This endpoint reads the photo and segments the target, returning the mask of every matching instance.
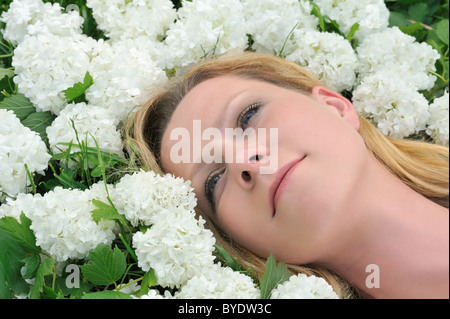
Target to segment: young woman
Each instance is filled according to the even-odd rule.
[[[265,258],[272,252],[277,260],[286,262],[293,273],[313,274],[324,277],[341,297],[356,296],[379,298],[449,298],[448,148],[416,141],[399,140],[383,136],[374,126],[359,116],[346,98],[326,88],[301,66],[273,56],[247,52],[203,61],[169,83],[134,115],[128,128],[129,138],[138,148],[145,168],[161,173],[168,172],[191,181],[198,200],[198,212],[206,219],[220,244],[245,267],[250,269],[258,276],[262,275]],[[231,129],[246,132],[250,129],[263,133],[240,138],[226,133]],[[210,155],[212,150],[220,155],[213,161],[197,155]],[[179,132],[185,132],[189,138],[181,145]],[[189,160],[179,161],[179,152],[187,152]],[[202,134],[206,128],[215,128],[216,135]],[[267,168],[275,162],[277,167],[269,174]],[[225,159],[225,155],[231,148],[234,157]],[[250,143],[255,138],[266,143]]]

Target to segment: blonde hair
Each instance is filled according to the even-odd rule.
[[[212,58],[201,62],[187,70],[183,75],[175,77],[169,81],[144,105],[134,115],[125,128],[128,140],[137,147],[142,164],[148,169],[163,175],[164,171],[160,159],[161,139],[172,114],[179,103],[190,90],[203,81],[221,76],[230,75],[260,80],[307,94],[316,86],[324,86],[314,76],[302,67],[292,62],[270,55],[251,52]],[[383,135],[368,121],[361,117],[359,132],[364,140],[369,151],[373,153],[386,167],[406,184],[417,192],[443,206],[448,207],[448,148],[417,141],[395,139]],[[249,269],[255,277],[260,278],[264,272],[265,260],[247,249],[236,244],[233,240],[214,225],[199,209],[197,212],[207,220],[207,227],[213,231],[218,245],[222,246],[243,268]],[[329,282],[340,297],[355,297],[358,291],[337,274],[317,265],[287,265],[292,273],[320,276]]]

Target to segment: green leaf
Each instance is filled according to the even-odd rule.
[[[21,121],[23,125],[38,133],[41,136],[42,140],[46,141],[47,137],[46,128],[51,125],[53,121],[56,117],[55,115],[49,112],[36,112],[29,115],[25,118],[25,119]]]
[[[446,19],[441,21],[436,25],[436,33],[438,37],[441,41],[447,45],[449,45],[449,21],[450,20]]]
[[[88,293],[83,296],[82,299],[131,299],[133,298],[129,295],[118,291],[102,291],[98,292]]]
[[[311,3],[313,7],[313,8],[311,12],[312,15],[316,16],[319,20],[319,26],[321,31],[325,31],[325,22],[324,18],[320,12],[320,9],[317,4],[316,4],[312,2]]]
[[[396,26],[406,25],[410,24],[410,23],[404,14],[403,14],[399,12],[390,12],[389,21],[389,27]]]
[[[25,251],[29,253],[36,254],[41,252],[41,248],[36,245],[36,240],[35,236],[33,232],[30,228],[31,220],[29,219],[22,213],[20,216],[20,224],[16,219],[12,217],[4,217],[0,219],[0,229],[2,229],[12,236]]]
[[[71,169],[67,168],[66,167],[58,176],[54,171],[54,175],[58,180],[64,188],[71,188],[83,190],[85,190],[89,187],[81,183],[74,180],[74,173]]]
[[[420,2],[413,5],[408,8],[408,17],[413,20],[416,21],[424,22],[427,15],[429,11],[427,4],[423,3],[424,2]]]
[[[148,294],[150,286],[151,287],[157,285],[157,279],[153,269],[150,269],[144,276],[141,283],[141,288],[138,293],[138,296]]]
[[[274,257],[271,252],[270,255],[266,262],[265,271],[261,279],[260,285],[261,295],[261,299],[266,299],[270,298],[271,292],[275,288],[280,284],[288,280],[292,275],[286,267],[285,263],[281,262],[277,265]]]
[[[92,283],[96,285],[108,285],[116,282],[122,276],[126,269],[126,259],[124,254],[116,246],[113,250],[104,244],[99,244],[95,249],[91,251],[89,255],[90,263],[80,267],[85,278]]]
[[[0,299],[12,298],[12,291],[16,294],[24,294],[28,293],[28,285],[24,280],[20,272],[23,265],[22,259],[25,257],[25,252],[22,247],[18,244],[17,240],[14,238],[7,232],[0,228]]]
[[[65,95],[67,102],[70,103],[73,101],[78,102],[77,99],[82,97],[87,89],[93,84],[93,80],[89,72],[87,72],[84,78],[83,82],[79,82],[75,83],[72,87],[67,89],[63,91]]]
[[[240,266],[236,262],[222,247],[216,244],[215,246],[216,252],[215,250],[215,255],[216,255],[218,259],[231,268],[236,271],[240,271],[242,270]]]
[[[0,108],[13,111],[14,113],[19,119],[21,121],[23,120],[31,114],[36,112],[35,108],[28,98],[27,98],[22,94],[15,94],[5,98],[0,104]]]
[[[26,273],[23,276],[24,279],[30,279],[34,278],[34,275],[40,263],[40,256],[37,254],[31,254],[33,255],[29,255],[22,260],[25,264]]]
[[[5,76],[9,78],[14,77],[14,71],[10,69],[0,68],[0,79],[4,79],[2,78],[5,77]]]
[[[116,220],[120,222],[125,225],[126,223],[127,225],[127,220],[123,215],[118,212],[116,208],[101,201],[94,199],[93,199],[92,203],[98,208],[91,211],[93,219],[97,224],[101,219],[106,220]]]
[[[52,258],[46,258],[41,264],[37,270],[36,273],[35,281],[30,293],[30,299],[39,299],[40,297],[40,293],[44,291],[44,283],[45,276],[50,275],[53,273],[53,269],[55,264],[55,260]]]

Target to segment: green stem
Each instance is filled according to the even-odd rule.
[[[134,280],[129,282],[129,283],[122,285],[118,288],[115,289],[119,291],[120,291],[120,290],[133,284],[142,280],[143,280],[144,276],[143,276],[141,277],[140,277]]]
[[[52,288],[53,292],[55,290],[56,274],[56,267],[57,266],[53,265],[53,275],[52,284]]]
[[[437,73],[427,69],[428,72],[434,75],[443,81],[445,84],[449,84],[449,80],[444,78],[442,75],[438,74]]]
[[[0,55],[0,59],[3,58],[8,58],[13,56],[13,53],[9,53],[11,54]]]
[[[131,248],[128,243],[125,239],[122,234],[119,234],[119,238],[120,238],[122,242],[125,246],[127,250],[136,262],[138,262],[137,256],[135,254]]]

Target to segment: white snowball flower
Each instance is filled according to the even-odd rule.
[[[315,30],[319,23],[319,19],[311,14],[312,6],[309,1],[301,0],[282,0],[278,1],[268,0],[242,0],[245,12],[245,19],[247,23],[248,29],[247,33],[252,36],[253,42],[252,48],[259,52],[274,54],[279,55],[281,50],[284,56],[293,53],[296,47],[295,39],[291,36],[294,30]]]
[[[449,147],[449,92],[445,91],[444,95],[438,98],[436,98],[430,106],[430,116],[428,120],[427,125],[426,133],[432,137],[435,143]]]
[[[48,163],[51,157],[47,152],[47,148],[45,144],[37,133],[22,125],[20,121],[12,111],[8,111],[4,109],[0,109],[0,194],[3,192],[10,196],[15,196],[20,193],[26,192],[27,187],[32,184],[27,175],[25,164],[27,165],[29,172],[33,175],[36,173],[43,175],[48,166]]]
[[[148,226],[153,224],[155,216],[166,209],[175,208],[181,208],[188,211],[193,210],[197,203],[195,195],[189,181],[185,181],[180,178],[176,178],[169,174],[162,176],[156,174],[152,171],[145,172],[141,171],[133,174],[123,176],[117,184],[111,194],[113,202],[119,213],[123,214],[130,222],[133,226],[144,225]]]
[[[51,150],[56,154],[67,150],[68,146],[59,143],[69,143],[78,144],[77,135],[80,141],[84,140],[88,147],[96,148],[94,137],[99,146],[100,150],[118,155],[123,157],[123,147],[121,135],[117,128],[118,121],[104,108],[87,104],[83,102],[78,104],[72,103],[66,106],[46,130]],[[77,147],[72,147],[71,152],[77,152],[81,149]]]
[[[38,195],[19,196],[16,201],[10,201],[5,205],[1,206],[0,215],[14,216],[20,216],[19,209],[31,220],[31,227],[36,237],[36,244],[58,261],[64,261],[68,259],[82,259],[87,257],[90,250],[94,249],[98,244],[103,243],[109,246],[115,237],[114,231],[115,225],[114,221],[99,220],[98,224],[92,219],[91,212],[95,207],[92,203],[93,199],[103,200],[105,199],[96,197],[101,193],[97,190],[91,193],[89,189],[85,191],[68,189],[64,189],[60,187],[56,187],[53,191],[46,192],[44,196]]]
[[[286,56],[286,59],[293,61],[303,66],[315,75],[323,83],[331,89],[340,92],[344,90],[351,90],[356,83],[356,72],[358,65],[358,60],[354,51],[349,42],[341,36],[335,33],[321,32],[314,30],[299,30],[294,33],[296,41],[296,46],[294,52]]]
[[[338,297],[331,286],[322,278],[314,276],[307,276],[303,274],[299,274],[297,275],[291,276],[289,280],[283,283],[278,285],[274,290],[273,288],[271,295],[271,299],[338,299]]]
[[[202,268],[199,272],[186,282],[175,295],[174,297],[180,299],[258,299],[260,296],[260,291],[250,277],[233,270],[228,267],[224,267],[219,264],[214,264],[209,267]]]
[[[201,217],[197,220],[194,212],[179,208],[172,208],[161,212],[155,216],[153,225],[144,233],[139,231],[134,234],[133,239],[133,243],[140,268],[147,272],[150,268],[154,269],[159,285],[166,287],[179,287],[184,284],[204,267],[210,266],[213,262],[214,258],[213,254],[215,241],[212,232],[204,227],[205,222]]]
[[[242,3],[238,0],[193,0],[192,2],[184,1],[182,6],[178,11],[178,20],[172,24],[167,33],[165,41],[167,45],[167,56],[166,65],[168,69],[177,68],[182,68],[199,61],[201,58],[215,54],[222,54],[231,50],[238,51],[243,51],[247,46],[247,39]]]
[[[441,57],[438,52],[425,42],[420,43],[416,42],[414,37],[405,34],[396,27],[392,27],[378,33],[371,34],[358,46],[357,51],[359,62],[359,74],[361,79],[382,69],[386,69],[398,74],[419,90],[426,90],[431,89],[434,85],[436,77],[428,72],[428,70],[435,71],[435,61]]]
[[[164,295],[162,295],[159,291],[154,289],[150,289],[148,293],[139,297],[132,296],[134,300],[135,299],[174,299],[170,292],[168,291],[164,291]]]
[[[361,83],[353,92],[353,104],[355,108],[361,115],[375,123],[378,128],[383,134],[398,138],[403,138],[420,131],[424,130],[429,116],[429,111],[428,102],[424,96],[418,92],[416,88],[408,81],[399,74],[383,68],[382,70],[364,78]]]
[[[3,33],[5,40],[10,41],[13,45],[17,45],[24,39],[25,35],[35,36],[39,34],[51,33],[58,36],[69,37],[80,35],[82,32],[81,28],[83,19],[76,10],[71,11],[67,13],[62,13],[62,9],[58,3],[53,4],[49,3],[44,3],[40,0],[14,0],[10,5],[9,11],[3,12],[0,18],[0,21],[6,23]]]
[[[86,3],[88,7],[92,8],[93,16],[97,23],[99,28],[104,31],[106,36],[115,41],[120,39],[144,36],[156,41],[161,40],[170,24],[176,19],[176,11],[171,0],[136,0],[132,1],[116,0],[87,0]]]
[[[97,45],[97,42],[85,36],[73,37],[61,37],[49,34],[40,34],[36,36],[26,36],[15,50],[12,63],[15,68],[15,73],[14,82],[18,84],[18,88],[19,92],[24,94],[34,104],[38,111],[50,111],[57,115],[66,104],[66,99],[62,91],[73,86],[76,82],[83,82],[86,73],[89,69],[93,47]]]
[[[96,208],[91,202],[93,198],[89,191],[63,189],[58,187],[52,191],[48,192],[42,197],[35,198],[33,209],[27,213],[32,222],[30,228],[34,231],[36,238],[36,244],[58,261],[64,261],[68,259],[82,259],[87,257],[90,250],[94,249],[98,244],[103,243],[109,246],[115,237],[113,230],[116,222],[112,221],[100,220],[97,224],[92,218],[91,211]]]
[[[167,80],[166,74],[155,62],[154,55],[159,54],[155,51],[151,52],[145,49],[149,45],[141,46],[139,41],[135,40],[116,41],[112,44],[104,42],[98,49],[97,54],[93,58],[89,68],[89,72],[93,79],[93,84],[85,92],[86,99],[92,104],[108,109],[120,122],[124,122],[129,114],[137,109],[135,108],[145,103],[158,86]]]
[[[34,198],[42,196],[38,194],[34,195],[31,194],[19,193],[15,199],[7,198],[4,204],[0,205],[0,218],[7,217],[12,217],[19,221],[20,221],[20,216],[23,212],[27,218],[29,216],[28,212],[32,210],[34,205]]]
[[[338,1],[322,0],[314,0],[314,3],[317,4],[320,9],[322,15],[327,15],[338,23],[340,31],[347,35],[350,31],[351,27],[357,22],[359,25],[359,29],[354,35],[361,40],[370,34],[383,31],[389,26],[389,17],[390,13],[383,0],[342,0]]]

